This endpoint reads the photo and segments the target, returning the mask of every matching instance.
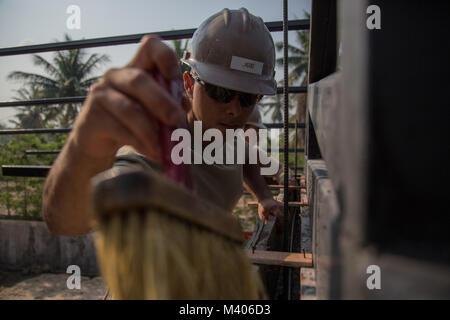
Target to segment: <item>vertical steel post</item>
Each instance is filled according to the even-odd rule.
[[[288,172],[289,165],[288,148],[289,128],[288,124],[289,120],[289,116],[288,112],[289,107],[288,84],[288,8],[288,0],[283,0],[283,57],[284,77],[283,81],[284,111],[284,123],[283,127],[284,131],[284,203],[284,226],[283,243],[284,251],[289,251],[289,219],[288,192],[289,170]],[[291,292],[290,284],[291,276],[291,270],[289,267],[288,272],[284,272],[284,287],[288,290],[287,297],[290,300]]]

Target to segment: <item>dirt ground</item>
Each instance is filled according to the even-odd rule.
[[[81,277],[81,288],[72,290],[68,289],[66,284],[69,274],[54,274],[46,273],[35,275],[25,275],[19,272],[8,272],[0,271],[0,300],[90,300],[98,300],[104,297],[106,290],[103,281],[101,277]]]

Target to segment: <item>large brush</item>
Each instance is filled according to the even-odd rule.
[[[243,249],[243,233],[238,219],[214,204],[200,198],[192,192],[192,180],[188,166],[175,166],[170,160],[170,138],[171,129],[161,124],[161,142],[163,157],[163,174],[155,171],[115,167],[95,177],[92,184],[92,201],[100,226],[96,239],[97,251],[102,274],[110,290],[113,299],[258,299],[266,297],[259,275],[252,266]],[[178,85],[168,82],[156,74],[157,81],[175,97],[179,97]]]

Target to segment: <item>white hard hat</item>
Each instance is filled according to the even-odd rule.
[[[244,8],[237,10],[224,9],[205,20],[197,29],[193,35],[188,49],[184,53],[182,62],[190,66],[203,81],[221,87],[237,91],[254,94],[271,95],[276,94],[276,82],[274,78],[275,56],[275,49],[273,40],[269,31],[261,18],[251,14]]]

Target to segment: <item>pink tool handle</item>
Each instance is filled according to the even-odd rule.
[[[184,185],[188,190],[193,190],[193,183],[191,169],[189,165],[185,164],[180,164],[178,165],[174,164],[171,158],[171,152],[176,143],[175,141],[171,141],[172,132],[177,128],[171,128],[159,121],[159,130],[161,147],[162,157],[162,170],[164,174],[174,181]],[[181,81],[171,80],[173,81],[166,80],[159,72],[154,72],[153,75],[156,81],[181,105],[182,102],[183,88]]]

